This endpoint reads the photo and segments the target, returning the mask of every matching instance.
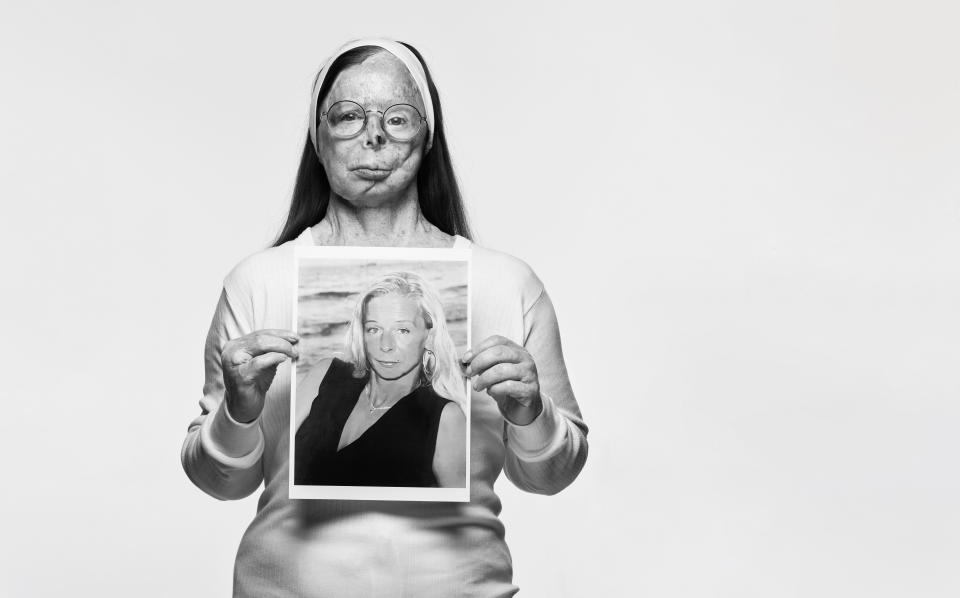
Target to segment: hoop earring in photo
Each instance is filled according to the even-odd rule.
[[[428,381],[431,381],[435,371],[436,365],[436,356],[430,349],[424,349],[422,360],[422,364],[423,372]]]

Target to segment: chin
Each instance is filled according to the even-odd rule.
[[[378,182],[366,182],[362,185],[351,185],[349,189],[346,189],[342,192],[335,190],[334,192],[347,202],[358,207],[375,207],[395,200],[403,196],[402,190],[396,188],[392,185],[387,185],[385,180]]]

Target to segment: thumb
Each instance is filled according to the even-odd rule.
[[[499,409],[503,411],[509,407],[511,400],[506,394],[500,392],[494,391],[492,393],[490,388],[486,389],[486,394],[492,398],[497,404]]]

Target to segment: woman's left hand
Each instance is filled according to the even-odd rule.
[[[531,423],[543,410],[536,364],[530,354],[521,346],[502,336],[494,335],[482,341],[464,354],[460,361],[466,366],[465,373],[472,381],[473,390],[486,391],[496,401],[503,416],[513,424],[522,426]]]

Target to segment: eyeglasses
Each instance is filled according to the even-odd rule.
[[[367,110],[358,103],[348,100],[342,100],[331,105],[328,111],[320,113],[319,117],[321,121],[325,119],[332,136],[343,139],[355,137],[366,127],[368,112],[375,112],[379,114],[381,127],[388,137],[396,141],[403,142],[411,140],[416,136],[425,120],[414,106],[407,104],[396,104],[389,107],[384,111]]]

